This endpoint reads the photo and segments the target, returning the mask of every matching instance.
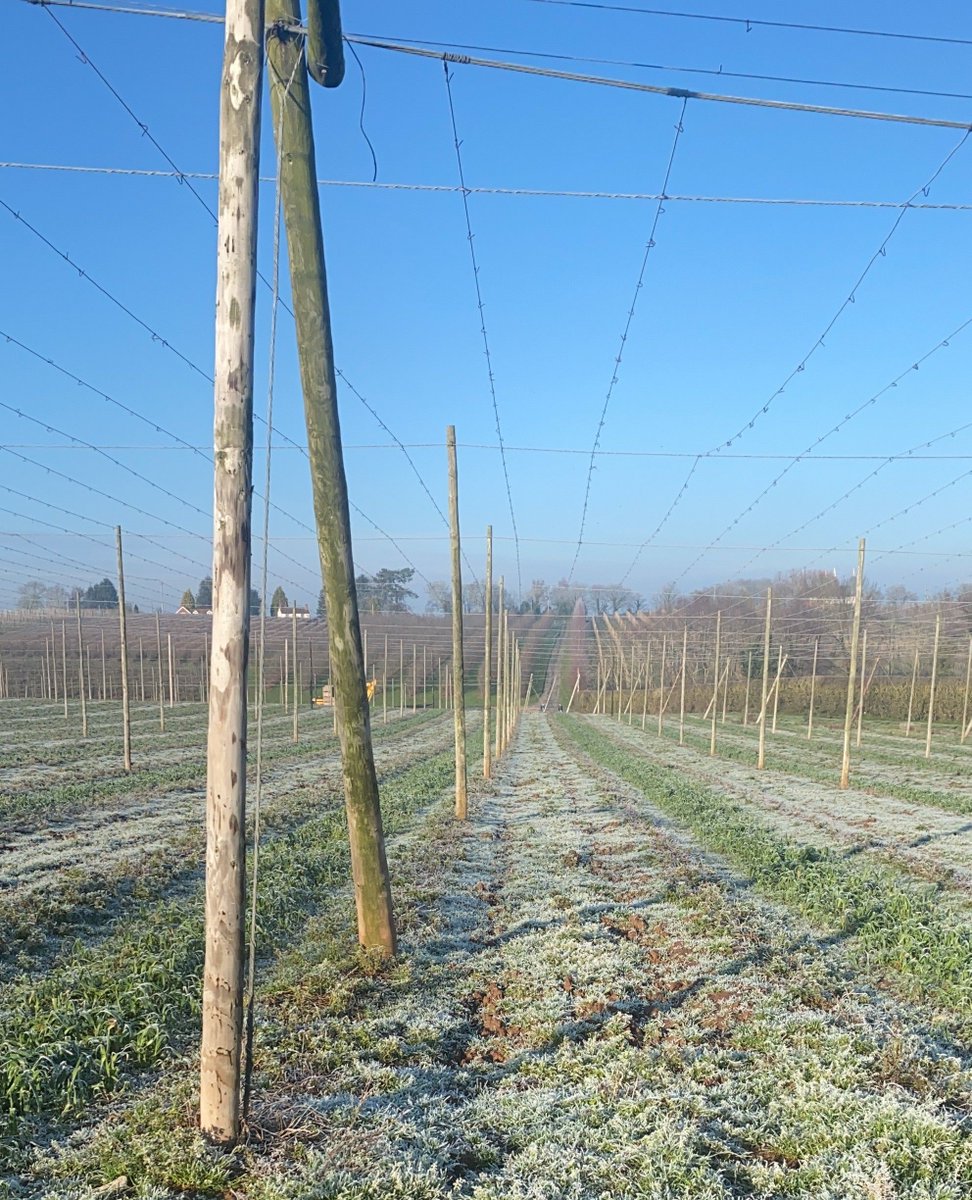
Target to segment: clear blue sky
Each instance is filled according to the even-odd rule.
[[[824,330],[898,217],[896,210],[667,202],[600,439],[602,450],[699,453],[725,440],[777,390]],[[588,465],[584,454],[541,454],[518,446],[590,451],[655,209],[652,201],[471,195],[469,202],[521,547],[523,582],[566,576],[574,556]],[[486,522],[495,526],[498,569],[514,581],[516,568],[459,194],[325,187],[322,192],[338,365],[401,439],[445,508],[444,426],[457,425],[465,547],[479,572]],[[0,409],[0,441],[39,465],[0,451],[0,484],[67,509],[67,515],[0,490],[0,606],[12,603],[24,578],[89,582],[114,568],[108,523],[129,529],[130,571],[135,602],[173,606],[209,563],[211,472],[207,463],[11,344],[0,341],[2,400],[67,434],[101,445],[141,478],[56,434]],[[351,33],[972,94],[972,48],[675,19],[513,0],[484,4],[345,2],[344,27]],[[628,580],[648,596],[676,577],[682,589],[813,563],[850,572],[857,535],[968,470],[972,460],[895,462],[795,538],[784,536],[875,469],[876,461],[802,461],[717,546],[698,556],[787,464],[729,457],[701,462],[675,510]],[[0,197],[205,372],[211,370],[215,229],[196,197],[173,179],[39,171],[0,167]],[[794,456],[969,318],[970,212],[910,211],[820,349],[733,452]],[[452,90],[469,186],[657,193],[670,155],[679,100],[456,65]],[[926,181],[963,137],[957,131],[689,101],[668,189],[674,195],[903,201]],[[196,446],[210,443],[212,388],[0,208],[0,329]],[[3,162],[168,170],[168,166],[42,8],[4,0],[9,59],[3,77]],[[217,25],[55,8],[59,19],[183,171],[215,171],[222,28]],[[383,182],[456,185],[456,168],[442,64],[362,47],[367,84],[366,124]],[[352,499],[400,544],[429,579],[448,575],[446,529],[409,468],[361,403],[345,388],[340,402]],[[897,454],[968,421],[972,326],[820,446],[819,455]],[[617,581],[676,497],[691,458],[599,457],[576,579]],[[969,522],[932,538],[925,536],[968,515],[971,475],[868,536],[874,554],[910,543],[932,554],[875,560],[870,577],[923,593],[971,577]],[[972,121],[972,101],[560,62],[569,69],[689,88]],[[358,126],[362,78],[352,59],[342,88],[313,93],[320,176],[335,181],[371,180],[371,154]],[[785,19],[972,38],[972,10],[938,0],[916,7],[899,3],[789,3]],[[271,582],[310,602],[319,588],[314,543],[303,526],[277,511],[271,519]],[[305,523],[312,523],[306,459],[284,444],[274,454],[273,501]],[[280,324],[275,424],[303,441],[292,321]],[[972,201],[972,137],[930,188],[929,203]],[[405,565],[397,550],[355,517],[355,560],[364,569]],[[696,0],[684,10],[778,20],[782,7],[766,0]],[[256,411],[265,411],[269,292],[259,295]],[[271,272],[273,187],[261,189],[261,268]],[[971,430],[939,444],[929,453],[972,455]],[[144,516],[46,471],[50,467],[146,511]],[[263,175],[274,172],[269,120],[265,120]],[[92,534],[105,548],[27,519]],[[185,0],[177,7],[217,12],[218,4]],[[193,184],[215,206],[215,182]],[[752,550],[784,540],[750,565]]]

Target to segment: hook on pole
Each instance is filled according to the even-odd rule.
[[[307,65],[309,73],[316,83],[326,88],[334,88],[340,85],[345,74],[342,27],[339,0],[308,0],[307,19]]]

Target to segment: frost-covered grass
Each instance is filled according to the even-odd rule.
[[[545,719],[530,715],[491,790],[474,799],[471,822],[457,826],[444,807],[391,849],[404,936],[399,962],[381,968],[356,954],[345,916],[330,908],[313,918],[261,977],[255,1094],[248,1141],[231,1157],[206,1150],[194,1129],[191,1071],[171,1073],[154,1094],[103,1119],[33,1164],[27,1189],[50,1196],[79,1197],[123,1174],[134,1196],[228,1195],[255,1200],[440,1200],[730,1199],[742,1196],[812,1200],[958,1200],[972,1191],[969,1067],[962,1053],[935,1040],[913,1014],[856,978],[841,947],[819,940],[810,927],[764,899],[660,817],[640,791],[556,744]]]
[[[839,848],[845,853],[879,858],[922,879],[956,890],[956,898],[967,904],[972,887],[972,819],[940,809],[852,788],[845,791],[795,775],[756,770],[754,765],[715,757],[690,745],[674,746],[658,740],[656,734],[601,718],[590,718],[600,731],[622,745],[666,763],[703,782],[716,785],[735,801],[751,805],[756,813],[784,835],[809,844]]]
[[[560,726],[562,733],[596,761],[642,792],[648,801],[686,826],[703,845],[726,857],[763,891],[789,905],[823,929],[843,939],[851,939],[859,960],[892,983],[901,993],[925,1000],[956,1016],[965,1030],[972,1030],[972,927],[939,901],[937,887],[914,882],[877,863],[856,860],[829,849],[802,844],[777,833],[747,807],[727,797],[722,791],[680,776],[665,762],[631,754],[586,721],[568,717]]]

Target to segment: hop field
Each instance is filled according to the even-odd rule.
[[[972,1030],[972,926],[968,906],[969,832],[964,793],[944,762],[922,779],[921,800],[881,793],[881,779],[920,772],[899,747],[875,748],[864,787],[842,793],[820,779],[826,742],[807,754],[784,729],[775,740],[775,769],[759,775],[745,763],[746,730],[725,727],[726,758],[704,755],[701,729],[690,724],[685,746],[605,717],[526,714],[491,783],[474,786],[468,824],[451,818],[452,730],[447,715],[431,711],[376,725],[376,750],[401,937],[400,957],[383,965],[359,953],[355,942],[338,759],[329,721],[308,719],[296,746],[285,717],[268,722],[253,1101],[242,1144],[230,1154],[205,1145],[195,1122],[201,955],[202,709],[177,706],[162,738],[146,739],[138,772],[113,774],[114,731],[95,717],[90,743],[80,748],[33,708],[13,704],[1,753],[7,830],[3,854],[2,1195],[13,1196],[239,1196],[255,1200],[467,1197],[471,1200],[620,1197],[956,1198],[972,1192],[969,1035]]]

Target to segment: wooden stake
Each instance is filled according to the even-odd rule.
[[[847,696],[846,700],[840,788],[845,789],[849,786],[851,730],[853,717],[861,615],[865,550],[865,541],[862,537],[859,542],[853,623],[852,627]]]
[[[967,664],[963,709],[960,738],[960,744],[964,744],[966,737],[966,731],[968,724],[968,718],[970,687],[970,683],[972,683],[972,637],[970,637]]]
[[[388,653],[388,636],[385,632],[384,639],[384,651],[382,685],[382,716],[383,724],[387,724],[388,718]]]
[[[781,688],[781,684],[775,688],[772,727],[771,731],[775,734],[777,727],[778,704]],[[778,649],[778,661],[777,682],[781,679],[784,660],[782,642],[781,642]]]
[[[762,675],[761,705],[759,719],[759,735],[757,769],[765,769],[766,714],[767,710],[769,689],[769,660],[771,640],[772,598],[772,587],[767,589],[764,635]]]
[[[750,650],[748,654],[746,682],[745,697],[743,719],[742,723],[744,727],[748,726],[748,722],[750,698],[752,669],[752,651]]]
[[[503,699],[505,652],[503,639],[505,627],[504,620],[504,576],[500,575],[498,586],[498,604],[497,657],[497,677],[496,718],[494,736],[494,757],[498,759],[501,753],[502,745],[502,734],[504,707]]]
[[[66,622],[62,619],[61,626],[62,668],[62,687],[64,703],[64,718],[68,719],[68,675],[66,645]]]
[[[686,689],[687,663],[687,624],[683,624],[683,639],[681,673],[680,702],[679,741],[680,746],[684,744],[685,707]]]
[[[80,598],[80,594],[77,594],[76,601],[77,627],[79,650],[79,690],[82,724],[82,738],[88,738],[88,727],[85,689],[85,649],[83,645],[82,624]]]
[[[218,1144],[233,1144],[239,1135],[242,1052],[246,749],[246,672],[249,620],[252,443],[253,337],[263,47],[263,0],[227,0],[220,112],[220,165],[215,359],[213,609],[213,655],[207,760],[206,926],[200,1070],[200,1124],[203,1135]],[[170,703],[175,699],[170,637]]]
[[[297,634],[297,619],[296,602],[292,606],[292,628],[293,650],[292,656],[293,670],[293,720],[292,739],[294,745],[299,743],[299,712],[298,671]]]
[[[928,714],[925,753],[926,760],[931,757],[931,753],[933,729],[933,719],[937,677],[938,654],[941,628],[941,615],[939,611],[936,618],[929,696]]]
[[[867,648],[867,639],[868,631],[865,627],[862,637],[860,672],[860,692],[857,710],[856,747],[860,749],[862,738],[862,727],[866,684],[865,679]]]
[[[120,639],[120,661],[123,725],[123,751],[124,769],[128,772],[132,771],[131,741],[131,722],[129,688],[127,621],[126,615],[123,553],[121,527],[116,525],[116,542],[118,577],[118,596]]]
[[[103,628],[100,629],[101,651],[102,683],[101,684],[101,700],[105,702],[108,698],[106,660],[105,637]]]
[[[50,623],[51,629],[50,649],[51,657],[50,672],[53,688],[53,699],[56,703],[59,699],[59,685],[57,665],[56,646],[56,637],[54,623],[52,618]]]
[[[667,645],[666,635],[663,636],[660,671],[658,726],[658,737],[663,736],[663,725],[665,706],[664,692],[665,686],[666,653]]]
[[[160,615],[156,611],[157,651],[158,672],[157,687],[157,698],[159,703],[160,725],[160,731],[164,732],[165,726],[163,691],[162,644],[160,626]]]
[[[168,654],[169,676],[169,708],[174,707],[176,700],[176,684],[174,660],[174,654],[172,634],[168,632],[167,637]]]
[[[712,710],[709,755],[715,757],[717,742],[717,714],[716,709],[720,680],[721,617],[721,609],[717,614],[714,659],[714,688],[712,700]]]
[[[139,668],[140,690],[140,701],[144,704],[146,698],[145,689],[144,655],[143,648],[143,641],[141,637],[139,639]]]
[[[492,763],[491,759],[492,741],[490,718],[492,682],[492,543],[492,526],[487,524],[486,531],[485,598],[484,663],[484,704],[483,727],[483,779],[491,779]]]
[[[808,741],[812,739],[813,728],[814,706],[819,644],[819,636],[814,643],[813,664],[812,668],[807,737]]]
[[[448,470],[452,589],[452,636],[454,712],[456,782],[455,787],[455,816],[461,820],[466,820],[468,809],[465,729],[462,590],[460,533],[458,499],[458,483],[455,428],[451,424],[446,431]],[[414,647],[413,643],[413,678],[415,670]]]
[[[916,644],[914,662],[909,699],[905,736],[910,737],[912,725],[913,710],[915,694],[919,665],[919,651],[916,639]]]
[[[413,641],[412,670],[412,714],[415,715],[417,708],[417,650],[416,645]]]
[[[577,677],[566,709],[566,713],[569,713],[576,694],[579,687],[581,675],[580,670],[578,670]]]

